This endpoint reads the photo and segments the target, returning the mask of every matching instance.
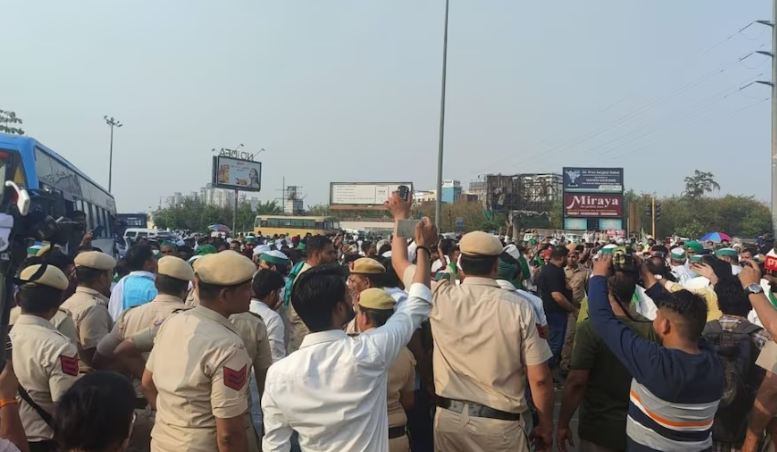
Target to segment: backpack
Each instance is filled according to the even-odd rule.
[[[719,358],[724,370],[724,390],[714,420],[712,431],[712,440],[719,442],[740,444],[744,441],[748,422],[748,415],[752,408],[758,388],[764,375],[764,371],[755,365],[759,352],[750,335],[762,329],[749,322],[741,322],[734,331],[724,331],[719,321],[707,322],[702,336]]]

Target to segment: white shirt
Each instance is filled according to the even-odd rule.
[[[264,452],[289,451],[292,429],[298,433],[301,449],[322,452],[388,452],[387,374],[400,351],[409,341],[413,333],[430,314],[432,296],[429,288],[421,284],[413,284],[410,289],[408,300],[398,305],[396,311],[385,325],[351,338],[341,329],[310,333],[304,338],[299,350],[272,365],[268,371],[262,403],[265,431],[263,446]]]
[[[261,301],[253,298],[250,303],[250,311],[260,316],[266,325],[267,335],[270,343],[270,347],[273,363],[285,357],[286,355],[285,332],[285,326],[283,321],[279,314]]]
[[[127,275],[121,278],[112,289],[108,307],[109,314],[114,322],[117,321],[123,312],[123,289],[125,280],[129,276],[136,275],[149,277],[153,279],[156,276],[152,273],[144,271],[134,271]]]
[[[548,323],[544,311],[542,300],[541,298],[527,291],[516,289],[512,283],[506,280],[497,279],[496,282],[500,288],[513,292],[529,302],[534,312],[537,319],[537,323],[541,326],[546,326]]]

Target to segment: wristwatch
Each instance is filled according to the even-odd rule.
[[[745,289],[745,293],[746,291],[748,295],[755,294],[763,293],[763,289],[760,284],[755,283],[751,283],[753,284],[749,284]]]

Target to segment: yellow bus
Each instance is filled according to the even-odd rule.
[[[340,230],[339,220],[333,217],[315,216],[292,216],[270,215],[259,215],[255,217],[254,232],[258,235],[266,236],[283,235],[292,236],[299,235],[303,237],[309,233],[313,235],[322,234],[320,235],[333,234]]]

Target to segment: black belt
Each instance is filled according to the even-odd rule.
[[[394,427],[390,427],[389,430],[388,435],[389,439],[392,439],[399,438],[406,435],[406,426],[402,426]]]
[[[443,397],[437,396],[436,400],[437,406],[459,413],[462,413],[466,410],[469,416],[487,418],[510,421],[518,421],[521,417],[519,413],[512,413],[499,410],[473,402],[453,399],[448,399]]]

